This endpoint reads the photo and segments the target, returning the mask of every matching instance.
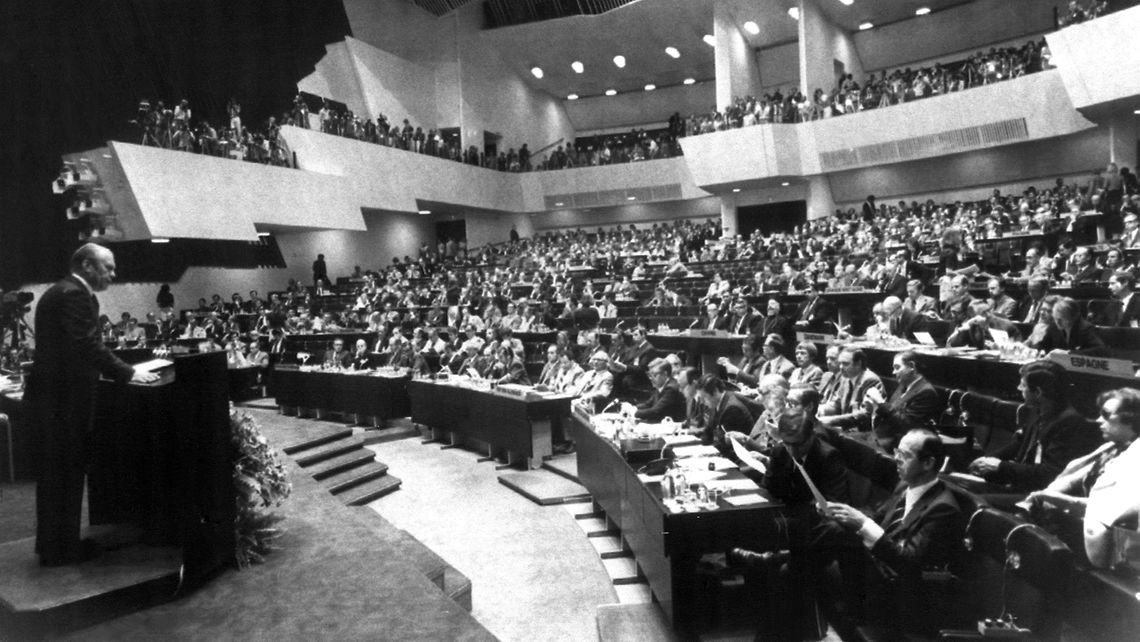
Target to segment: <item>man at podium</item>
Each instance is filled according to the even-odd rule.
[[[157,375],[133,368],[114,355],[101,341],[98,331],[99,304],[94,292],[105,291],[115,276],[115,259],[110,249],[91,243],[82,246],[71,257],[69,275],[56,283],[43,294],[35,314],[36,351],[25,396],[30,424],[39,440],[39,476],[37,488],[37,536],[35,549],[43,566],[57,566],[78,563],[97,556],[99,552],[93,540],[80,540],[80,518],[97,382],[100,374],[118,381],[151,382],[157,380]]]

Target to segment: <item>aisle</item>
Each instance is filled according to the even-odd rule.
[[[460,448],[441,450],[439,444],[422,444],[419,439],[406,439],[369,446],[404,482],[400,490],[368,505],[396,526],[411,533],[470,579],[473,587],[473,616],[504,641],[541,640],[597,640],[595,613],[598,605],[617,602],[617,597],[599,557],[569,512],[562,506],[539,506],[498,482],[499,473],[492,462],[477,463],[478,454]]]

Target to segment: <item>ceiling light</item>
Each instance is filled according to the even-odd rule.
[[[795,20],[799,20],[800,16],[800,12],[798,6],[794,6],[789,8],[787,12],[790,17]]]
[[[432,214],[430,210],[423,209],[418,211],[418,214],[423,215],[428,215]]]
[[[665,48],[665,52],[667,55],[675,59],[679,58],[680,54],[679,50],[674,47],[670,46]]]
[[[782,182],[781,185],[782,187],[786,187],[790,185],[790,182]]]
[[[753,21],[748,21],[743,24],[745,30],[749,33],[753,35],[759,34],[760,30],[758,25]]]
[[[684,85],[691,85],[695,83],[696,82],[694,78],[685,78],[683,82]]]
[[[716,43],[715,37],[711,34],[705,34],[702,39],[705,43],[710,46],[715,47]]]
[[[850,6],[853,4],[854,0],[840,0],[838,1],[846,6]]]
[[[916,10],[915,13],[917,16],[921,16],[929,14],[932,10],[928,7],[923,7]]]
[[[571,63],[572,70],[579,74],[584,73],[584,66],[582,62],[579,61],[575,61]]]
[[[627,199],[627,201],[631,201],[636,200],[636,197],[634,196],[628,196]]]
[[[259,232],[257,236],[263,238],[271,236],[271,233],[267,232]]]
[[[574,93],[572,93],[567,96],[568,101],[569,100],[576,100],[579,98],[578,94]]]
[[[652,91],[656,89],[656,85],[651,83],[646,85],[645,86],[645,91]]]
[[[555,205],[556,207],[560,207],[564,205],[564,203],[562,202],[556,202]]]
[[[738,193],[742,190],[739,188],[733,188],[732,191],[734,193]]]
[[[873,28],[873,23],[869,22],[864,22],[859,25],[859,29],[862,31],[868,30]]]
[[[150,243],[161,244],[165,244],[170,242],[170,238],[152,238]]]
[[[531,72],[534,77],[538,79],[542,79],[544,75],[543,71],[540,67],[536,66],[531,68]]]
[[[616,90],[611,88],[606,90],[605,93],[606,96],[613,96],[617,94]]]
[[[619,68],[624,68],[626,65],[626,61],[625,57],[621,55],[616,55],[613,59],[614,64]]]

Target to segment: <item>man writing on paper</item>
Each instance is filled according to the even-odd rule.
[[[115,259],[110,249],[94,244],[85,244],[73,254],[70,263],[71,274],[55,284],[44,293],[35,313],[36,352],[26,394],[29,422],[40,441],[40,474],[37,487],[37,531],[36,550],[43,566],[58,566],[83,562],[100,554],[94,540],[80,540],[80,518],[97,384],[100,374],[124,384],[128,381],[147,383],[159,379],[156,374],[134,369],[110,352],[98,337],[99,304],[94,292],[105,291],[115,276]]]

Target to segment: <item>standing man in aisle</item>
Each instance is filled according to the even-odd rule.
[[[312,267],[314,286],[319,288],[322,284],[329,285],[329,282],[325,258],[323,254],[318,254],[317,259],[313,262]]]
[[[81,562],[99,555],[98,546],[91,540],[80,540],[80,518],[97,383],[100,374],[120,382],[152,382],[159,378],[155,374],[135,369],[115,356],[100,340],[98,329],[99,304],[94,292],[105,291],[115,276],[115,259],[110,249],[94,244],[85,244],[74,253],[70,262],[71,274],[55,284],[44,293],[35,313],[36,352],[26,394],[29,421],[39,439],[40,473],[37,488],[37,530],[36,551],[43,566],[59,566]]]

